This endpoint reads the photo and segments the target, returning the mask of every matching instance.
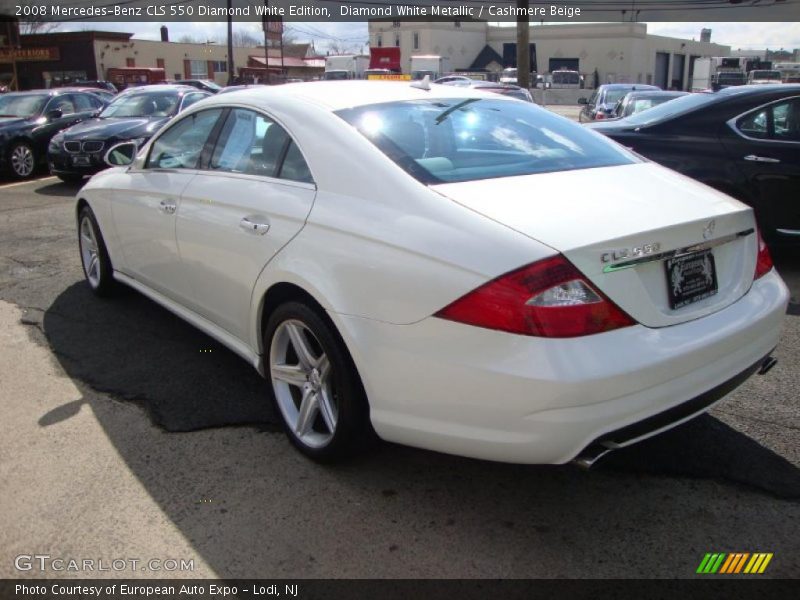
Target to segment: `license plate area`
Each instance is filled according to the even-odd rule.
[[[72,157],[72,161],[73,165],[78,166],[90,166],[90,157],[86,155],[76,155]]]
[[[718,292],[718,285],[714,257],[710,249],[709,250],[672,258],[665,261],[667,285],[670,308],[678,309],[713,296]]]

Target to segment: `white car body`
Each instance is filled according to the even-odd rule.
[[[650,162],[425,186],[405,172],[334,111],[360,105],[429,98],[483,98],[514,103],[497,95],[454,86],[431,86],[431,91],[393,82],[325,82],[243,90],[201,101],[180,118],[213,106],[237,106],[265,113],[289,131],[311,169],[314,185],[240,174],[142,169],[151,140],[131,167],[112,168],[95,176],[77,195],[96,215],[118,280],[130,285],[219,340],[263,372],[265,348],[261,337],[264,299],[276,285],[300,287],[325,309],[351,354],[369,400],[371,422],[379,437],[389,441],[477,458],[524,463],[566,463],[606,434],[661,414],[722,385],[767,357],[777,344],[789,293],[774,269],[753,282],[758,247],[752,210],[740,202]],[[589,336],[555,339],[512,334],[438,318],[435,314],[450,303],[502,274],[561,252],[599,289],[638,322],[634,325]],[[713,249],[720,281],[718,294],[675,311],[669,308],[661,261],[606,274],[602,254],[657,241],[665,251],[701,243],[712,219],[713,239],[735,237]],[[608,442],[606,446],[625,445],[683,421],[706,409],[706,405],[622,442]],[[271,225],[267,235],[249,235],[239,228],[241,218],[267,218]],[[165,199],[175,204],[174,215],[158,210]]]

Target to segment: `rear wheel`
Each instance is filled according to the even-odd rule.
[[[31,177],[35,169],[36,163],[36,159],[33,148],[27,142],[16,142],[10,147],[8,158],[8,163],[11,173],[15,178],[24,179]]]
[[[86,280],[92,292],[99,296],[107,296],[113,291],[114,285],[112,265],[99,227],[93,212],[90,207],[86,206],[80,210],[78,221],[79,247],[82,265]]]
[[[290,441],[305,455],[322,462],[332,462],[351,455],[374,437],[369,421],[367,400],[360,379],[344,344],[328,323],[316,310],[301,302],[291,301],[280,306],[272,313],[265,330],[264,346],[268,353],[268,377],[271,395]]]

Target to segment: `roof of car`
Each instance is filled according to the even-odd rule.
[[[235,102],[237,100],[254,104],[263,104],[273,98],[291,98],[308,102],[332,111],[366,105],[400,101],[421,100],[431,98],[489,98],[495,100],[503,97],[471,86],[463,87],[431,83],[428,90],[420,88],[419,82],[410,82],[349,80],[351,81],[328,81],[295,83],[273,86],[257,86],[228,93],[214,96],[203,101],[205,106]]]
[[[173,91],[182,92],[203,92],[192,86],[176,84],[154,84],[152,85],[145,85],[126,88],[122,93],[127,94],[155,92]]]
[[[715,93],[722,96],[730,96],[749,93],[781,91],[793,92],[795,93],[800,92],[800,84],[795,84],[778,83],[774,84],[761,84],[734,86],[721,89]]]
[[[599,88],[610,89],[631,89],[654,90],[661,90],[656,86],[644,84],[618,83],[611,84],[602,84]]]

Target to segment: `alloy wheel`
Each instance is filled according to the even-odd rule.
[[[19,177],[27,177],[31,175],[34,169],[35,162],[33,153],[30,147],[24,144],[20,144],[13,149],[10,157],[11,166],[15,174]]]
[[[97,288],[100,283],[100,262],[98,252],[98,247],[92,224],[88,214],[81,219],[80,228],[80,245],[81,257],[85,273],[90,284],[93,288]]]
[[[289,428],[297,439],[310,448],[320,448],[326,446],[335,434],[338,417],[338,402],[333,391],[331,363],[314,333],[302,321],[291,319],[283,322],[277,327],[272,338],[270,353],[270,369],[273,389],[277,403]]]

